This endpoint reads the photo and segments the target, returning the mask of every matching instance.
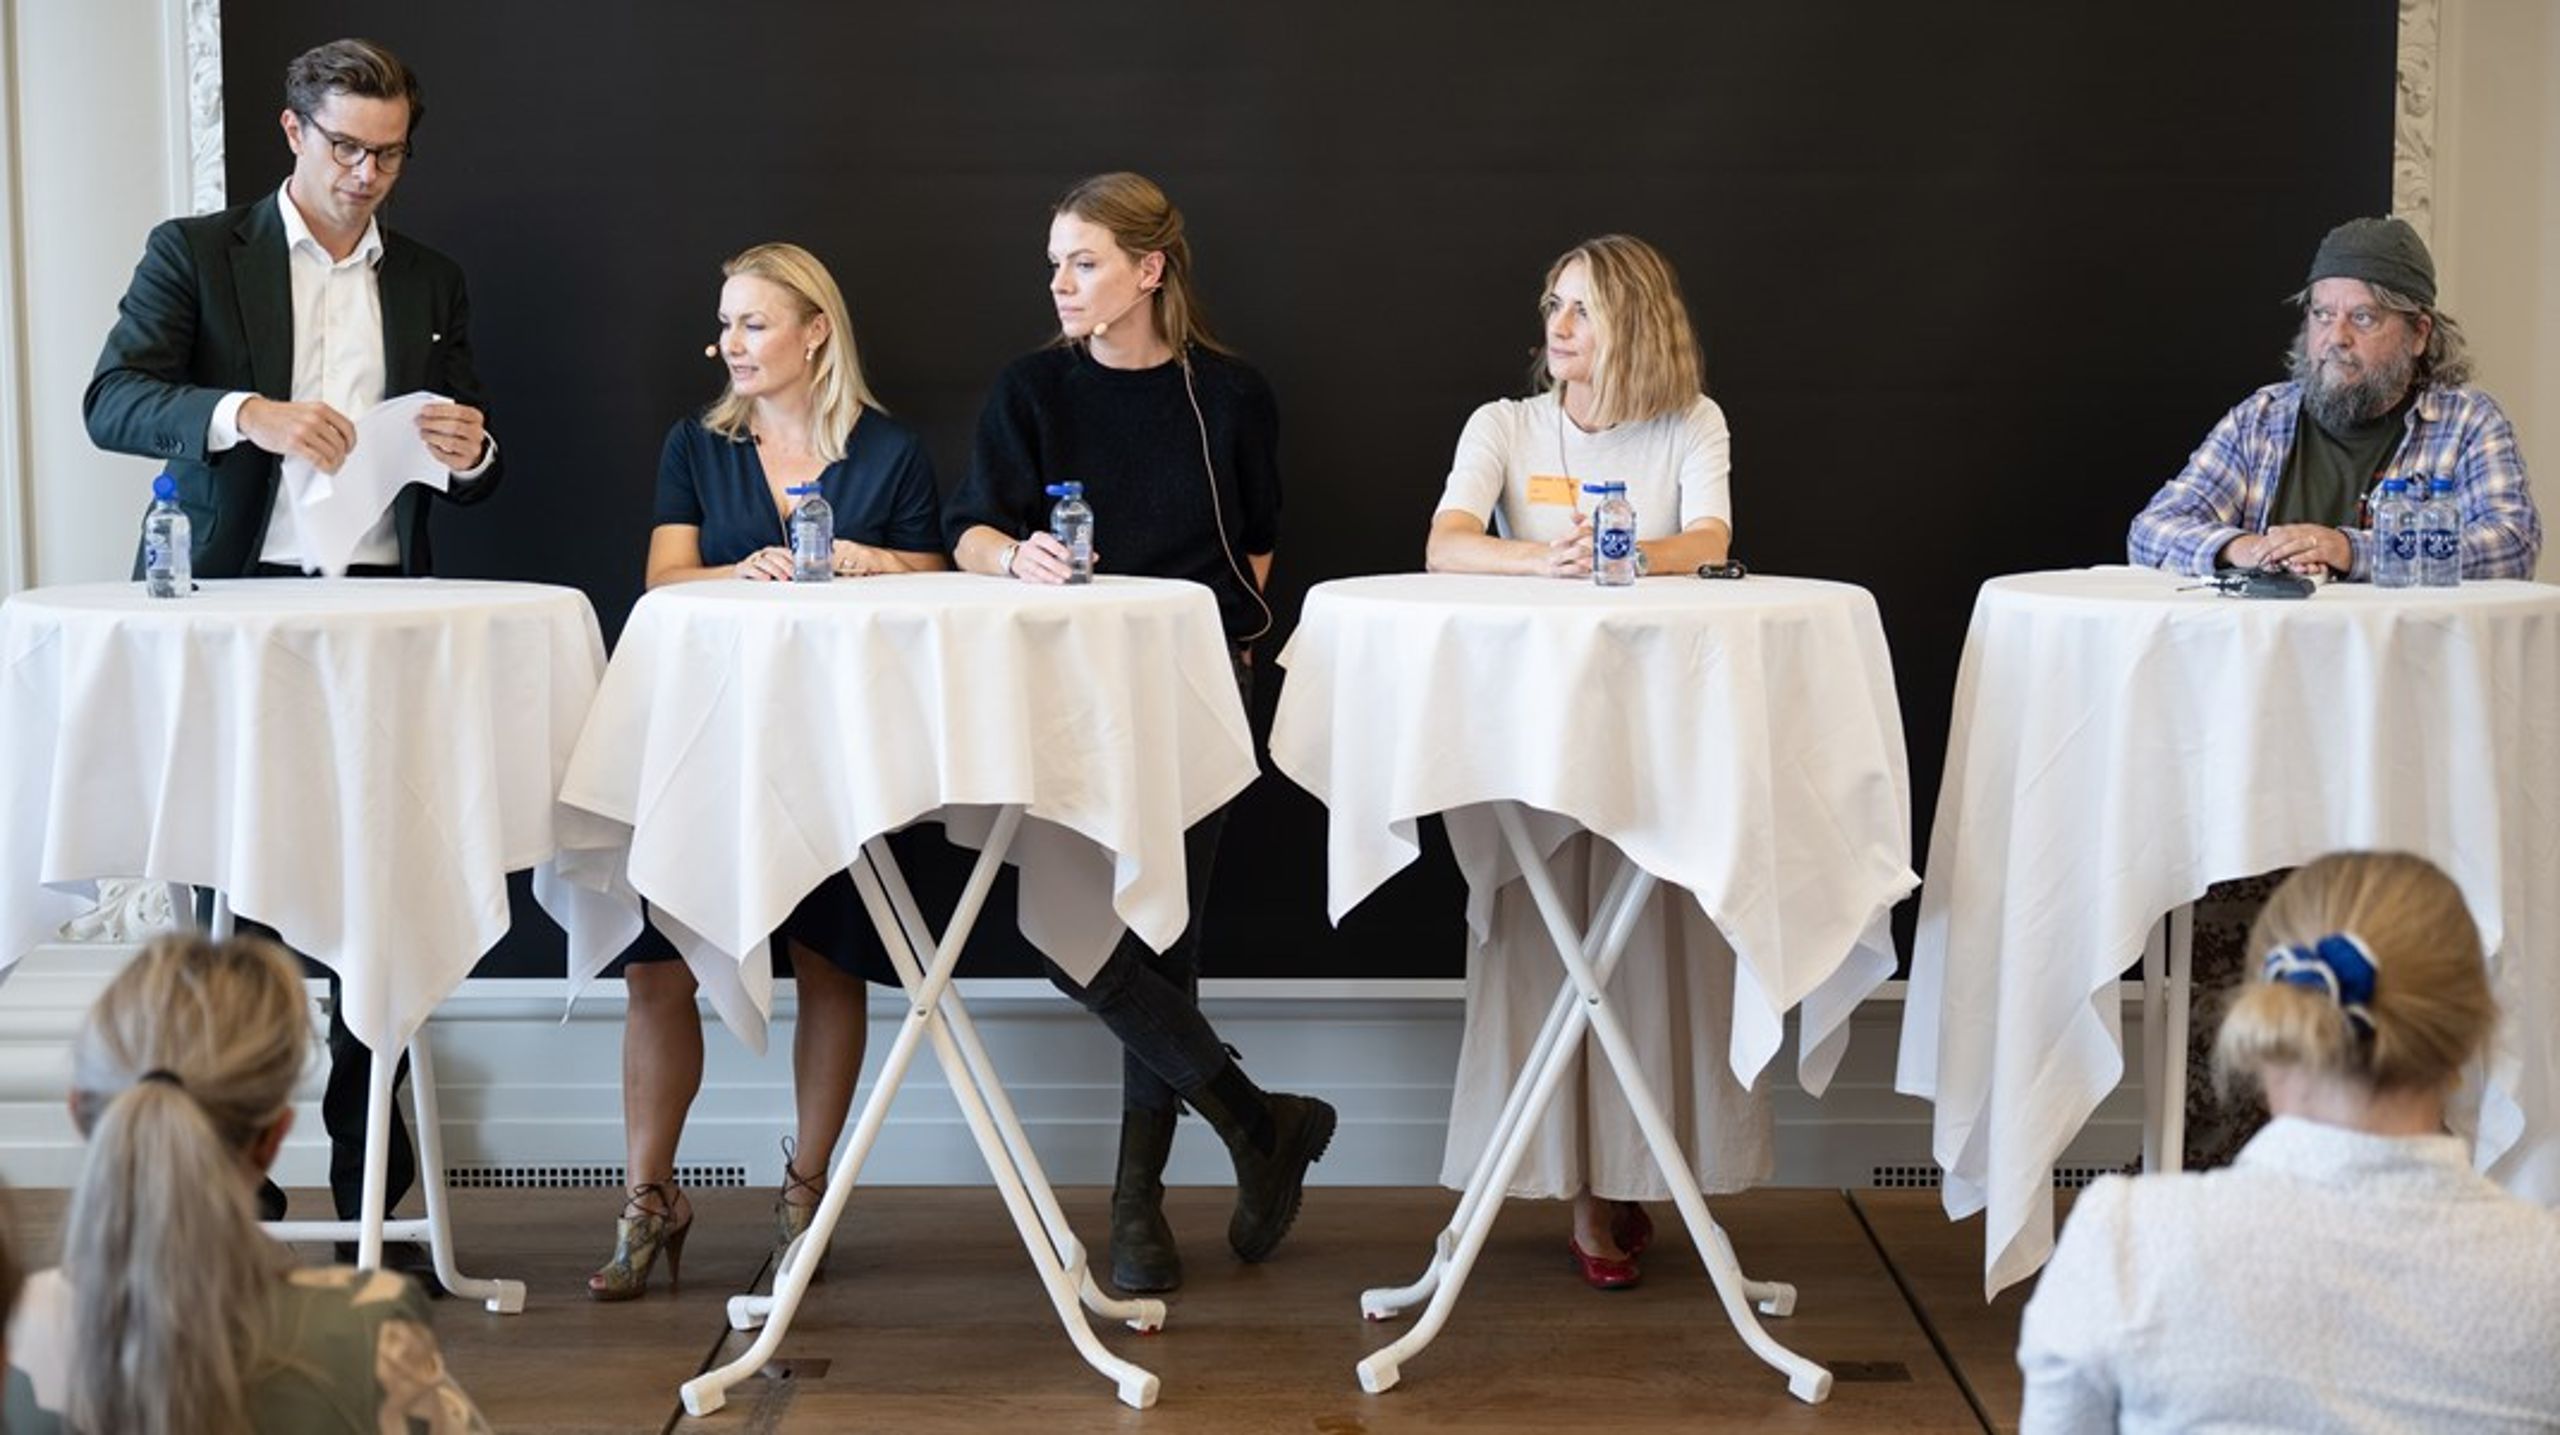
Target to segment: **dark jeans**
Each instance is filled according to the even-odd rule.
[[[1127,931],[1090,983],[1081,986],[1043,955],[1043,967],[1052,983],[1100,1019],[1124,1047],[1124,1107],[1155,1112],[1176,1111],[1182,1093],[1203,1088],[1231,1062],[1230,1052],[1198,1008],[1200,949],[1216,852],[1227,814],[1223,807],[1192,826],[1184,836],[1189,923],[1165,952],[1155,952],[1133,932]],[[1250,710],[1252,670],[1238,661],[1235,670],[1239,691]]]

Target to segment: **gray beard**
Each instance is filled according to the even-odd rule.
[[[2308,413],[2326,430],[2336,434],[2372,422],[2392,409],[2406,394],[2414,369],[2414,358],[2403,358],[2379,364],[2368,364],[2357,378],[2330,378],[2327,365],[2311,364],[2304,378],[2304,402]]]

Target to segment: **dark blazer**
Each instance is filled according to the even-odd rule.
[[[193,570],[198,577],[241,577],[256,568],[272,506],[281,460],[244,440],[218,455],[205,452],[209,420],[224,394],[245,390],[279,401],[290,400],[294,350],[291,284],[278,194],[206,216],[167,221],[153,229],[82,401],[88,432],[99,447],[165,462],[191,524]],[[385,397],[429,389],[485,411],[485,401],[470,359],[464,279],[453,261],[384,227],[377,279],[385,346]],[[401,570],[414,577],[432,571],[427,515],[430,488],[411,484],[393,501]],[[501,478],[502,457],[476,479],[441,497],[468,504],[490,497]]]

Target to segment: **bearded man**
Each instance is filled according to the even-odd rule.
[[[2231,410],[2132,522],[2127,551],[2134,564],[2205,576],[2218,568],[2275,567],[2360,581],[2371,577],[2371,496],[2384,478],[2407,478],[2421,497],[2431,479],[2450,478],[2462,521],[2461,564],[2464,579],[2531,578],[2541,544],[2541,528],[2511,424],[2490,395],[2469,386],[2471,367],[2459,326],[2436,308],[2435,266],[2423,242],[2406,222],[2393,218],[2349,220],[2323,238],[2297,303],[2305,315],[2290,352],[2291,380],[2261,389]]]

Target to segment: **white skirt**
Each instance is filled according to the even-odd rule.
[[[1646,1080],[1706,1195],[1732,1193],[1766,1179],[1774,1169],[1774,1120],[1765,1077],[1758,1091],[1747,1090],[1733,1077],[1728,1058],[1736,958],[1727,942],[1688,892],[1662,883],[1649,898],[1608,989],[1611,1008],[1626,1029]],[[1486,941],[1469,931],[1465,1025],[1441,1179],[1451,1189],[1464,1189],[1566,976],[1524,882],[1514,880],[1497,893]],[[1604,1199],[1660,1201],[1671,1195],[1595,1036],[1587,1032],[1544,1117],[1537,1125],[1506,1194],[1526,1198],[1568,1198],[1587,1186]],[[1557,849],[1548,864],[1579,926],[1585,926],[1622,857],[1606,841],[1578,833]]]

